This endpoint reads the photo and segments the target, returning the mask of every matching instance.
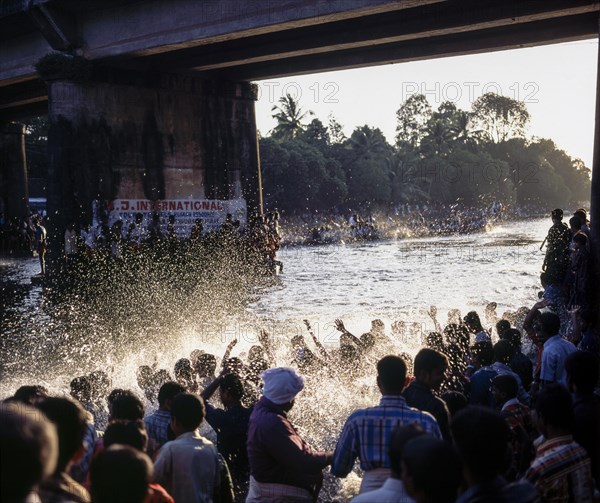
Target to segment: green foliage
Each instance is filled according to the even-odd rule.
[[[509,97],[498,95],[494,93],[487,93],[476,99],[472,106],[472,116],[474,124],[482,131],[486,140],[495,143],[500,143],[514,137],[524,137],[530,118],[529,114],[524,103]]]
[[[488,93],[475,101],[471,112],[458,109],[453,102],[443,102],[434,112],[423,94],[411,96],[397,111],[398,127],[395,147],[390,146],[380,129],[366,125],[357,127],[347,139],[341,125],[330,115],[327,127],[317,118],[305,126],[302,121],[307,115],[289,95],[281,99],[277,114],[278,124],[270,138],[260,139],[264,186],[267,203],[287,210],[326,209],[345,204],[353,206],[402,204],[433,200],[450,204],[458,201],[470,205],[480,205],[498,201],[508,204],[537,204],[545,206],[570,206],[582,204],[590,195],[590,171],[580,160],[571,158],[550,140],[540,139],[528,142],[523,137],[530,118],[524,104],[513,99]]]
[[[279,99],[279,104],[272,107],[273,116],[277,121],[277,125],[272,132],[273,137],[280,140],[289,140],[297,137],[305,128],[303,121],[308,115],[313,115],[313,111],[304,112],[299,105],[290,94],[287,94]]]

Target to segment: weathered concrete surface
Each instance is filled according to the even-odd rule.
[[[25,150],[25,125],[12,123],[3,125],[0,129],[0,195],[1,201],[0,208],[4,213],[7,220],[14,218],[24,218],[29,216],[27,174],[27,170]]]
[[[69,221],[90,222],[93,200],[132,199],[230,199],[244,197],[251,209],[258,205],[258,157],[254,108],[256,87],[248,83],[202,82],[190,77],[164,74],[153,87],[134,86],[124,83],[99,82],[77,83],[60,80],[49,82],[49,146],[48,209],[51,221],[49,232],[57,236]]]

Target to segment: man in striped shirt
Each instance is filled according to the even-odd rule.
[[[441,439],[440,430],[436,421],[431,414],[409,407],[402,395],[406,377],[406,364],[400,357],[388,355],[380,360],[377,365],[377,383],[382,397],[378,406],[358,410],[351,414],[344,425],[333,456],[331,474],[340,477],[346,477],[352,469],[357,457],[360,461],[360,468],[365,472],[361,486],[360,493],[378,489],[391,474],[391,462],[388,454],[392,432],[398,427],[417,423],[425,432]]]
[[[544,388],[538,396],[535,407],[538,430],[542,433],[544,440],[537,448],[536,457],[524,477],[536,486],[543,501],[558,503],[591,503],[593,499],[593,486],[591,470],[591,463],[586,451],[573,440],[572,431],[574,420],[571,397],[567,389],[558,384],[551,384]]]

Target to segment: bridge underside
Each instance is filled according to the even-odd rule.
[[[493,51],[593,38],[598,36],[599,0],[504,0],[464,0],[460,2],[443,0],[329,2],[330,6],[343,3],[344,8],[324,7],[322,2],[289,1],[280,6],[263,1],[264,8],[247,1],[248,12],[233,12],[227,17],[219,5],[233,2],[146,1],[143,9],[108,1],[98,8],[98,2],[61,0],[46,2],[38,0],[39,5],[28,12],[17,11],[0,19],[0,42],[10,44],[20,57],[12,56],[9,49],[0,50],[5,69],[0,69],[0,121],[13,120],[47,113],[47,88],[34,72],[32,65],[43,55],[54,50],[76,51],[99,65],[150,75],[168,72],[191,74],[200,79],[233,81],[237,82]]]

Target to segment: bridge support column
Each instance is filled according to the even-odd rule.
[[[49,80],[49,156],[48,209],[51,217],[48,230],[53,242],[61,243],[60,237],[69,221],[91,222],[93,200],[132,199],[245,199],[250,210],[259,209],[260,198],[258,149],[254,104],[257,94],[255,85],[243,82],[207,82],[188,76],[167,74],[150,78],[104,70],[103,78],[92,82],[78,83],[66,80]],[[56,256],[56,247],[51,253]]]
[[[14,218],[25,218],[29,216],[27,170],[25,148],[25,126],[17,123],[10,123],[0,126],[0,208],[7,220]]]
[[[597,87],[596,92],[595,115],[594,143],[591,185],[590,204],[590,214],[592,245],[595,278],[594,284],[598,286],[600,279],[600,51],[599,49],[597,63]],[[597,288],[594,288],[595,300],[595,304],[598,311],[598,324],[600,324],[600,295]],[[600,36],[600,17],[599,19],[599,38]]]

